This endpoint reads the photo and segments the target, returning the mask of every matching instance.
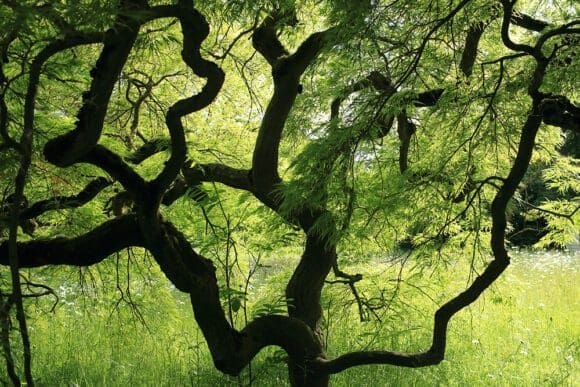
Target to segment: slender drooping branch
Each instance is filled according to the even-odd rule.
[[[415,70],[421,60],[424,51],[432,37],[441,27],[454,18],[456,14],[460,12],[471,0],[463,0],[455,7],[444,17],[438,20],[422,39],[421,43],[417,49],[413,59],[411,63],[397,81],[394,88],[397,88],[403,84]]]

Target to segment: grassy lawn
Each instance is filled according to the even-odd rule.
[[[470,308],[454,318],[450,327],[446,359],[439,366],[415,370],[384,366],[369,366],[354,368],[332,378],[333,386],[435,386],[530,386],[543,385],[572,386],[580,383],[578,364],[580,357],[580,274],[580,255],[550,254],[514,254],[514,263],[496,286]],[[214,370],[202,337],[196,328],[187,302],[167,289],[148,294],[134,290],[133,300],[140,305],[139,310],[147,325],[142,324],[125,302],[116,309],[98,297],[62,298],[55,312],[47,313],[45,307],[31,308],[30,317],[34,373],[40,385],[177,386],[181,385],[204,386],[249,385],[250,373],[246,370],[239,379],[227,377]],[[329,341],[329,355],[334,356],[350,350],[383,348],[402,351],[417,351],[429,346],[432,315],[438,303],[467,282],[442,282],[420,291],[411,286],[400,286],[398,304],[377,315],[382,322],[360,322],[355,305],[345,307],[343,302],[352,298],[341,285],[334,285],[325,293],[327,334]],[[262,352],[252,364],[251,375],[256,386],[277,386],[286,384],[286,372],[279,351],[274,348]],[[369,276],[380,289],[382,276],[376,273]],[[275,286],[265,284],[253,290],[262,293]],[[0,377],[7,381],[3,368]]]

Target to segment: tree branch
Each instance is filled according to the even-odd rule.
[[[542,20],[536,19],[526,14],[519,12],[513,12],[511,16],[511,22],[515,25],[528,29],[533,31],[540,32],[547,28],[550,24]]]
[[[20,215],[21,219],[31,219],[39,216],[48,211],[69,208],[74,208],[79,207],[87,203],[91,200],[106,187],[110,186],[113,183],[104,177],[100,177],[88,183],[86,187],[76,195],[70,196],[59,196],[49,199],[37,202],[22,211]]]
[[[183,174],[188,185],[196,185],[202,182],[218,182],[233,188],[240,189],[250,192],[254,192],[250,178],[251,174],[250,170],[242,169],[236,169],[223,164],[215,163],[209,164],[197,164],[193,166],[185,166],[182,170]]]
[[[413,100],[413,105],[417,107],[430,107],[436,105],[439,100],[445,89],[438,88],[419,93]]]
[[[133,194],[136,200],[144,200],[149,194],[144,179],[128,165],[123,161],[121,157],[104,146],[97,144],[77,161],[89,163],[94,165],[104,170],[114,179],[120,182],[126,190]]]
[[[182,29],[183,41],[182,59],[192,70],[197,76],[208,79],[200,93],[178,101],[168,109],[166,116],[166,124],[169,129],[171,140],[171,155],[163,170],[151,184],[153,192],[154,208],[158,206],[164,193],[180,171],[186,157],[186,147],[184,131],[181,121],[182,117],[205,108],[214,101],[224,82],[224,72],[214,63],[203,58],[200,52],[202,43],[209,34],[209,26],[203,15],[193,8],[193,2],[180,0],[176,8]]]
[[[540,111],[544,123],[550,125],[556,126],[566,130],[572,131],[576,133],[580,133],[580,108],[572,103],[569,99],[564,96],[554,95],[547,95],[542,101],[540,107]]]
[[[543,80],[548,62],[538,58],[528,92],[532,98],[532,108],[522,129],[517,155],[508,175],[494,198],[491,211],[492,219],[491,243],[494,259],[467,289],[440,307],[435,314],[432,344],[428,351],[413,354],[409,354],[389,351],[369,351],[348,353],[333,360],[317,359],[313,362],[312,367],[321,372],[336,373],[355,366],[366,364],[389,364],[408,367],[420,367],[437,364],[443,360],[445,352],[448,322],[456,313],[472,303],[500,276],[510,263],[510,259],[505,248],[506,210],[508,204],[524,175],[530,162],[535,142],[535,137],[541,124],[541,116],[539,112],[541,101],[538,90]]]
[[[9,82],[4,73],[4,63],[8,61],[8,49],[11,43],[18,37],[18,33],[22,26],[22,22],[17,22],[16,26],[12,29],[10,31],[0,43],[0,136],[4,142],[0,146],[0,151],[2,148],[9,149],[13,149],[17,151],[21,151],[20,144],[9,135],[8,130],[8,110],[5,98],[6,94],[6,88]]]
[[[501,28],[501,37],[503,42],[506,47],[514,51],[523,52],[527,53],[537,58],[537,52],[531,46],[524,44],[519,44],[512,41],[509,34],[509,30],[512,19],[513,13],[513,8],[514,4],[509,0],[501,0],[503,7],[503,18]]]
[[[133,16],[135,9],[143,8],[143,2],[139,0],[127,0],[120,3],[119,13],[112,28],[105,33],[103,48],[94,68],[91,72],[92,80],[90,88],[83,96],[83,104],[77,115],[76,129],[51,140],[44,146],[44,157],[53,164],[62,167],[70,166],[87,153],[96,145],[100,137],[109,101],[115,84],[127,59],[135,41],[141,24],[138,18]]]
[[[146,142],[138,148],[129,156],[125,158],[130,163],[138,165],[150,157],[160,152],[165,151],[170,149],[171,143],[168,139],[164,138],[159,138]]]
[[[485,26],[483,22],[479,22],[471,26],[467,34],[465,43],[460,63],[460,68],[463,73],[467,78],[471,75],[476,58],[480,39],[484,31]]]
[[[277,37],[276,29],[276,25],[278,21],[275,16],[269,15],[254,32],[252,36],[252,42],[253,46],[267,61],[273,68],[277,63],[278,59],[288,54],[288,51],[284,47]]]
[[[415,124],[410,121],[407,116],[406,112],[403,110],[397,117],[397,132],[401,143],[399,149],[399,167],[401,174],[405,172],[408,168],[408,156],[411,138],[415,131]]]
[[[112,254],[125,248],[133,246],[144,246],[144,242],[140,234],[136,217],[132,215],[128,215],[107,221],[96,228],[81,236],[73,238],[59,238],[18,243],[19,266],[27,268],[54,265],[89,266],[100,262]],[[0,246],[0,265],[8,265],[8,242],[3,242]]]
[[[421,44],[417,49],[414,57],[412,62],[400,77],[395,86],[397,88],[402,85],[405,81],[412,73],[416,68],[420,61],[424,51],[433,34],[446,23],[453,19],[457,13],[461,11],[471,0],[462,0],[458,5],[449,12],[445,17],[438,20],[436,24],[431,28],[422,40]]]
[[[278,172],[278,152],[283,129],[298,92],[300,77],[307,67],[315,58],[323,47],[325,38],[331,31],[327,30],[313,34],[302,43],[295,53],[276,62],[273,67],[274,93],[263,117],[254,149],[252,164],[252,176],[255,195],[263,202],[271,208],[278,208],[279,200],[273,195],[276,185],[282,182]]]

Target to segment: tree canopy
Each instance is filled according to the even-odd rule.
[[[49,266],[93,266],[130,247],[146,249],[169,281],[191,299],[194,317],[204,336],[217,370],[236,376],[264,346],[280,346],[287,353],[290,382],[294,385],[327,385],[330,375],[365,363],[420,367],[437,364],[444,359],[448,324],[453,315],[476,300],[510,265],[506,236],[514,226],[514,212],[545,221],[539,246],[564,246],[578,237],[580,183],[577,144],[580,128],[578,92],[580,22],[577,1],[514,0],[324,1],[95,0],[67,1],[1,0],[0,5],[0,175],[2,186],[0,264],[10,267],[11,290],[2,289],[2,340],[9,376],[18,383],[5,323],[14,309],[24,341],[27,383],[33,383],[19,269]],[[421,353],[402,353],[390,350],[356,351],[329,359],[324,348],[321,297],[322,288],[335,281],[349,286],[364,320],[372,309],[362,301],[356,287],[363,275],[345,273],[340,266],[352,257],[384,254],[402,248],[417,265],[434,265],[458,255],[483,265],[465,289],[441,305],[434,315],[432,340]],[[287,314],[265,313],[236,329],[231,312],[244,296],[233,288],[230,274],[239,249],[240,254],[301,255],[285,289]],[[526,175],[529,165],[550,192],[534,202],[524,193],[535,181]]]

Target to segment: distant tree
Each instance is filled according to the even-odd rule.
[[[3,184],[2,224],[7,226],[6,239],[0,246],[0,263],[11,268],[12,290],[1,294],[2,341],[8,371],[13,383],[19,383],[8,335],[10,314],[14,306],[23,338],[27,383],[33,383],[18,269],[60,265],[91,266],[132,245],[148,250],[167,278],[181,291],[190,295],[194,316],[204,336],[217,370],[237,376],[265,346],[280,346],[287,353],[290,383],[296,386],[327,386],[331,375],[359,365],[376,364],[416,367],[435,365],[444,359],[448,324],[453,315],[475,301],[504,271],[510,262],[505,239],[512,199],[533,158],[544,162],[552,184],[575,194],[535,209],[549,213],[551,242],[565,244],[578,232],[578,161],[558,154],[564,133],[580,132],[580,109],[573,101],[578,95],[580,21],[577,2],[508,1],[306,1],[154,1],[140,0],[57,2],[3,0],[0,4],[0,178]],[[492,258],[466,289],[440,307],[434,315],[432,342],[424,352],[356,351],[329,359],[323,344],[321,293],[330,272],[353,289],[362,276],[348,274],[339,269],[343,256],[364,244],[366,252],[386,251],[407,240],[417,258],[487,251]],[[257,239],[254,248],[272,249],[278,236],[303,232],[303,253],[286,287],[287,314],[258,316],[239,331],[223,308],[214,262],[199,253],[210,209],[222,200],[211,191],[225,185],[225,193],[267,210],[244,231]],[[56,215],[88,205],[107,207],[97,216],[64,222]],[[187,214],[186,201],[200,204]],[[231,204],[223,212],[241,211]]]

